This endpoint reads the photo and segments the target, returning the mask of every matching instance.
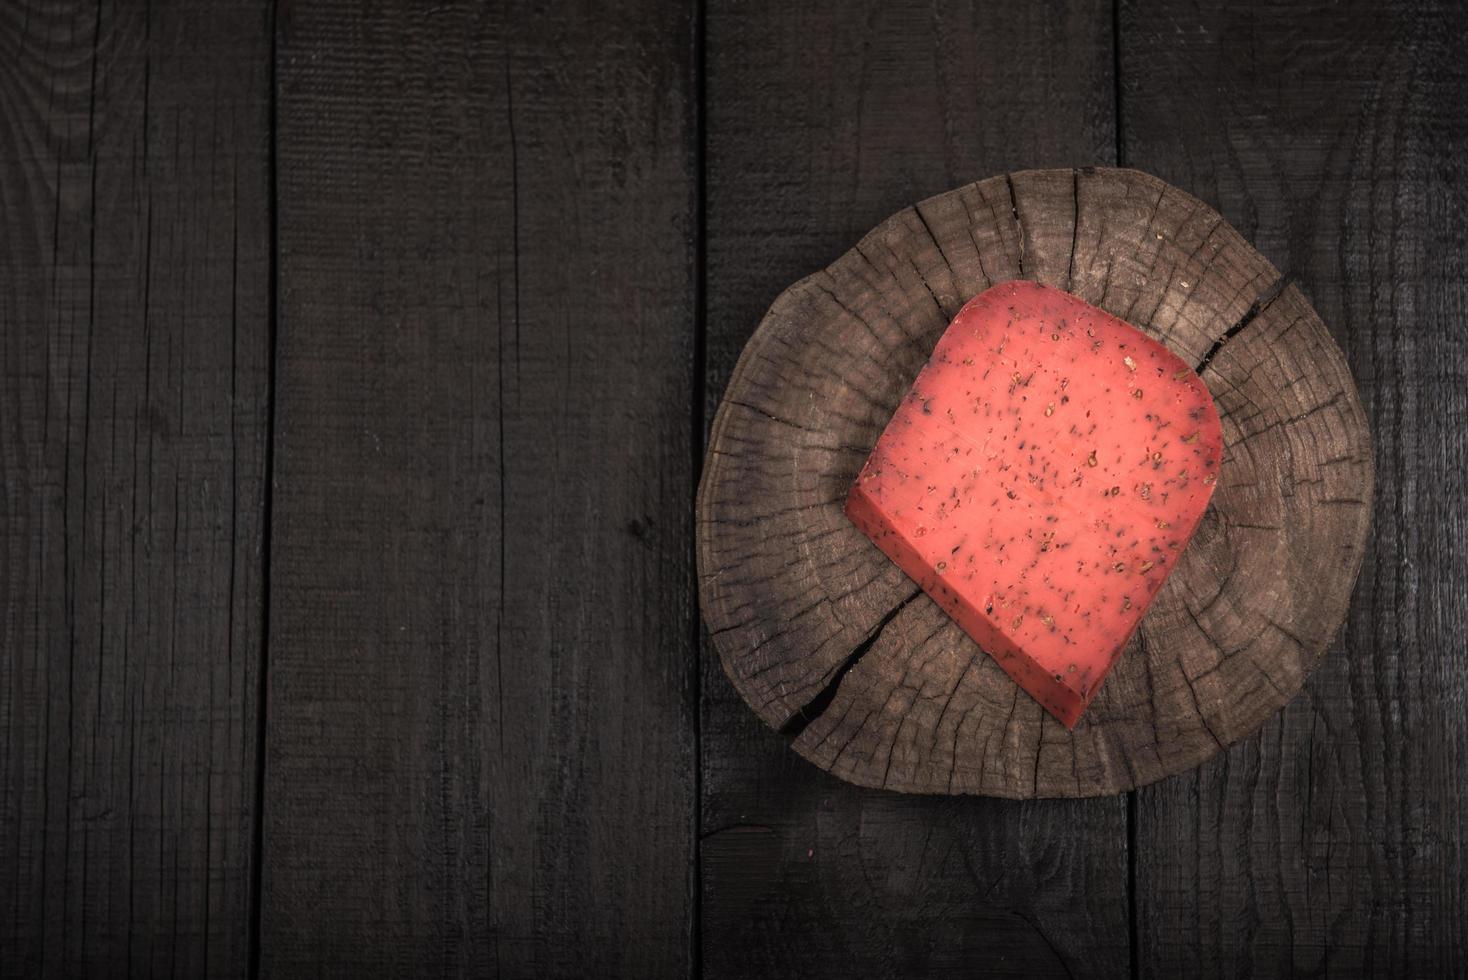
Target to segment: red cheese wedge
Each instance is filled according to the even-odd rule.
[[[1211,395],[1188,364],[1129,324],[1065,292],[1026,280],[1000,284],[971,299],[953,320],[875,446],[848,497],[845,513],[1031,695],[1067,727],[1075,726],[1200,523],[1217,480],[1222,452],[1222,429]]]

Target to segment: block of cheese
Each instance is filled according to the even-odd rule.
[[[850,491],[845,512],[862,531],[928,593],[1019,685],[1067,727],[1074,727],[1169,574],[1205,512],[1219,473],[1222,431],[1211,395],[1188,364],[1129,324],[1063,291],[1026,280],[996,285],[969,301],[953,320],[884,431]]]

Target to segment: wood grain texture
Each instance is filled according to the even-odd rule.
[[[728,676],[753,709],[812,762],[860,785],[926,793],[975,793],[1010,797],[1107,795],[1186,771],[1250,732],[1297,694],[1305,676],[1342,621],[1364,550],[1372,485],[1368,428],[1343,358],[1307,301],[1210,208],[1154,178],[1132,170],[1058,169],[1007,174],[926,199],[878,226],[840,260],[782,293],[741,356],[714,424],[696,513],[703,612]],[[1074,732],[1050,717],[850,523],[843,512],[847,491],[890,415],[959,307],[991,284],[1031,276],[1130,320],[1197,366],[1219,405],[1225,451],[1216,494],[1202,526],[1158,596],[1133,643]]]
[[[344,975],[666,976],[688,971],[694,783],[690,542],[693,261],[692,27],[686,7],[630,1],[608,4],[300,4],[282,28],[279,44],[280,344],[262,946],[266,973]]]
[[[995,17],[987,4],[825,3],[795,5],[710,3],[707,26],[707,418],[711,421],[739,353],[773,298],[788,284],[832,261],[881,219],[913,201],[1005,168],[1109,161],[1114,140],[1109,9],[1106,4],[1018,5]],[[857,789],[808,765],[750,711],[726,679],[713,648],[705,643],[702,672],[702,963],[708,976],[933,975],[1118,975],[1128,971],[1125,808],[1121,800],[1031,802],[888,795]]]
[[[247,974],[270,435],[270,304],[282,311],[273,607],[263,966],[271,974],[886,976],[1468,976],[1464,633],[1468,631],[1468,355],[1465,25],[1458,4],[1303,0],[1267,5],[1118,0],[1120,80],[1113,77],[1112,3],[689,3],[279,4],[281,292],[270,295],[271,4],[20,0],[0,12],[0,976]],[[1344,353],[1372,425],[1377,488],[1364,567],[1345,630],[1288,708],[1199,770],[1119,799],[1027,801],[899,795],[855,788],[809,765],[739,699],[708,642],[691,662],[689,410],[709,424],[741,350],[772,300],[910,203],[1006,170],[1108,163],[1121,156],[1207,201],[1294,282],[1256,316],[1260,331],[1284,330],[1307,297]],[[1168,342],[1201,343],[1187,292],[1143,292],[1128,270],[1056,259],[1060,227],[1029,266],[1178,327]],[[998,220],[1074,194],[1062,176],[1017,197],[967,200],[995,212],[992,234],[923,268],[957,278],[1019,274],[1019,225]],[[696,362],[698,110],[706,116],[707,365]],[[1282,368],[1242,333],[1212,354],[1210,377],[1271,379]],[[1318,418],[1251,436],[1278,450],[1308,444]],[[706,7],[706,74],[699,99],[696,10]],[[1211,248],[1203,211],[1172,235]],[[1207,629],[1247,636],[1220,598]],[[1101,242],[1110,226],[1083,220],[1071,237]],[[1276,534],[1269,521],[1208,536]],[[935,233],[959,212],[924,210]]]
[[[1463,778],[1468,680],[1462,637],[1468,629],[1468,510],[1464,507],[1468,292],[1464,142],[1468,129],[1463,10],[1447,3],[1289,3],[1246,11],[1221,3],[1128,2],[1121,8],[1124,141],[1127,161],[1191,187],[1213,202],[1308,294],[1346,354],[1373,427],[1377,481],[1372,536],[1346,629],[1295,701],[1256,735],[1197,772],[1142,791],[1137,804],[1138,920],[1142,976],[1464,976],[1468,915],[1468,803]]]
[[[0,976],[243,975],[247,958],[262,611],[261,584],[269,341],[269,9],[261,3],[123,5],[30,3],[0,9],[0,440]]]

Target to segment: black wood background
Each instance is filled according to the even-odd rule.
[[[556,3],[18,0],[0,5],[0,975],[876,976],[1461,976],[1468,972],[1468,458],[1468,20],[1450,0],[935,2],[928,0],[605,0]],[[742,344],[775,294],[911,201],[1011,168],[1114,163],[1147,169],[1212,203],[1307,291],[1349,357],[1374,428],[1378,476],[1373,539],[1347,626],[1301,697],[1257,734],[1198,771],[1123,797],[1075,802],[916,798],[853,789],[799,760],[738,701],[699,630],[691,565],[692,503],[706,426]]]

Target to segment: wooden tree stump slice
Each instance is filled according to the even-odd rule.
[[[907,792],[980,794],[1015,798],[1110,795],[1189,769],[1253,731],[1294,696],[1342,622],[1364,554],[1373,481],[1368,425],[1343,356],[1305,297],[1212,209],[1152,176],[1124,169],[1019,171],[921,201],[884,222],[835,263],[782,292],[742,353],[715,419],[697,504],[698,565],[703,613],[727,675],[748,704],[810,761],[853,783]],[[997,283],[1023,277],[1067,290],[1139,327],[1199,368],[1219,407],[1226,442],[1222,473],[1206,519],[1101,691],[1073,733],[1051,718],[842,514],[845,495],[876,439],[952,317],[970,297]]]

